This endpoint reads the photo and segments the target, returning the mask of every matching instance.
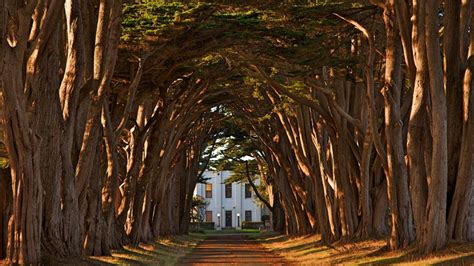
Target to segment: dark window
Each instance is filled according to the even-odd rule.
[[[212,198],[212,184],[206,184],[205,187],[205,197],[208,198]]]
[[[225,198],[232,198],[232,184],[226,184],[225,187]]]
[[[252,189],[250,184],[245,184],[245,198],[251,198],[252,196]]]
[[[206,222],[212,222],[212,211],[206,211]]]
[[[245,213],[245,221],[251,222],[252,220],[252,211],[250,210],[246,210]]]

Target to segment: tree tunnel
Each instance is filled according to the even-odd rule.
[[[251,156],[252,171],[261,177],[271,198],[275,230],[292,235],[320,234],[324,243],[381,237],[386,238],[390,249],[404,248],[416,241],[420,253],[426,254],[445,246],[448,240],[468,241],[474,238],[471,211],[473,160],[471,104],[473,36],[470,30],[472,7],[445,1],[446,13],[438,12],[439,3],[412,1],[257,1],[251,3],[234,1],[175,1],[63,0],[20,1],[8,0],[0,3],[2,123],[2,149],[6,150],[0,178],[0,255],[13,263],[47,262],[51,259],[110,254],[111,250],[152,240],[160,236],[188,233],[193,190],[205,165],[206,151],[220,133],[232,137],[238,148],[233,157]],[[449,21],[440,37],[435,17]],[[443,59],[455,66],[443,68]]]

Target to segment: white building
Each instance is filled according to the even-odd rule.
[[[242,221],[260,222],[262,214],[262,207],[256,200],[252,187],[247,183],[237,183],[225,184],[225,180],[232,175],[232,171],[206,171],[203,176],[208,179],[206,184],[197,184],[194,194],[202,197],[208,201],[209,203],[204,216],[206,222],[214,222],[216,229],[227,228],[241,228]],[[259,180],[255,180],[255,184],[259,185]]]

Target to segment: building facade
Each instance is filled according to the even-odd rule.
[[[232,175],[232,171],[206,171],[203,176],[208,179],[206,184],[197,184],[195,190],[195,194],[205,199],[209,204],[205,211],[204,220],[207,222],[214,222],[215,229],[230,228],[241,228],[243,221],[256,222],[260,222],[262,218],[262,207],[257,201],[252,187],[247,183],[237,183],[225,184],[226,179]],[[259,180],[255,180],[255,184],[259,185]]]

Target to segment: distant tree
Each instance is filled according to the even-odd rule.
[[[198,222],[204,222],[205,220],[205,213],[206,209],[209,205],[209,201],[198,195],[193,197],[192,203],[191,214],[191,221]]]

